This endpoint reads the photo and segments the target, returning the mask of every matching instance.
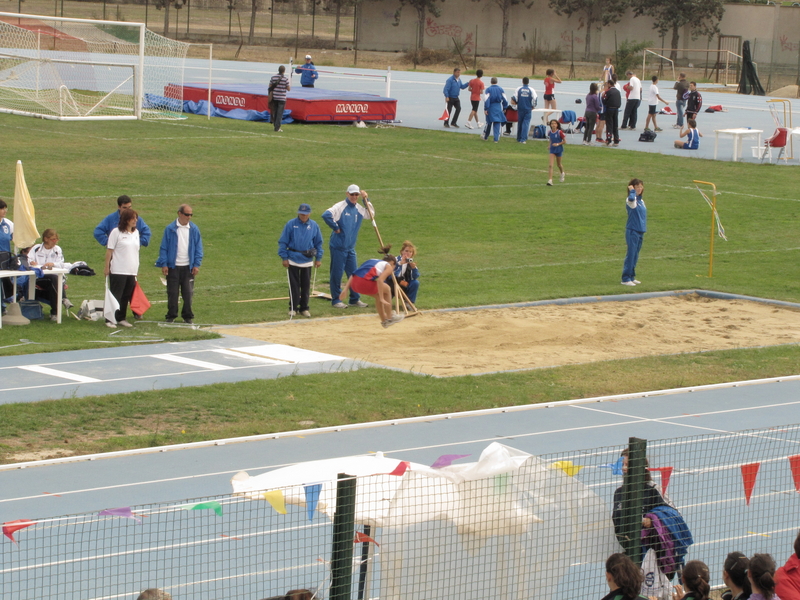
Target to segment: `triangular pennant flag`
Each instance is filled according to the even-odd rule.
[[[280,514],[287,514],[284,497],[282,490],[275,490],[271,491],[265,492],[262,495],[265,500],[270,503],[274,510]]]
[[[447,121],[449,118],[449,114],[446,108],[445,108],[443,113],[441,117],[437,120],[443,121]]]
[[[355,534],[354,544],[361,543],[372,543],[379,547],[380,545],[375,540],[364,533],[357,531]]]
[[[28,527],[35,524],[35,522],[25,519],[20,519],[18,520],[10,521],[3,524],[2,530],[4,535],[8,538],[13,542],[18,545],[13,535],[15,532]]]
[[[610,468],[613,475],[623,475],[623,468],[622,470],[623,463],[623,457],[619,457],[617,461],[613,463],[611,463],[600,465],[600,468]]]
[[[210,509],[214,511],[219,517],[223,516],[223,512],[222,507],[220,503],[216,501],[209,501],[192,505],[188,505],[181,508],[184,510],[203,510]]]
[[[436,459],[436,461],[430,467],[434,469],[438,469],[449,466],[456,460],[470,456],[471,455],[459,455],[452,454],[448,455],[443,455]]]
[[[389,475],[401,476],[405,474],[405,473],[410,467],[410,463],[407,461],[401,461],[393,471]]]
[[[656,471],[660,472],[661,476],[661,489],[662,493],[666,494],[667,490],[673,470],[673,467],[663,467],[655,468],[651,467],[649,471]]]
[[[98,513],[99,516],[116,516],[133,519],[140,523],[141,523],[141,519],[135,516],[131,511],[130,507],[121,507],[123,508],[106,509]]]
[[[313,521],[314,514],[318,502],[322,487],[321,483],[312,485],[305,486],[305,493],[307,513],[309,520]]]
[[[746,500],[746,504],[749,506],[757,475],[761,463],[749,463],[741,466],[741,470]]]
[[[796,491],[800,492],[800,455],[789,456],[788,458],[793,479]]]
[[[577,474],[584,466],[575,465],[570,461],[558,461],[551,464],[550,467],[555,469],[559,469],[569,476],[573,476]]]

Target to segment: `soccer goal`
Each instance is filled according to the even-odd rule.
[[[182,94],[184,65],[188,44],[166,38],[146,29],[144,23],[135,23],[65,18],[0,12],[0,112],[62,120],[159,119],[182,119]]]

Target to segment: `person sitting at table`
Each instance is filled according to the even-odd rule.
[[[28,252],[28,262],[30,267],[37,267],[43,270],[64,268],[64,259],[62,249],[56,244],[59,240],[57,232],[53,229],[46,229],[42,235],[43,242],[32,246]],[[45,274],[40,278],[36,279],[36,299],[48,303],[51,308],[51,320],[57,320],[57,295],[58,276],[53,274]],[[66,296],[66,284],[64,284],[62,299],[63,306],[69,310],[73,305]]]

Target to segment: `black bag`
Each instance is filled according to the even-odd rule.
[[[79,261],[74,263],[69,273],[73,275],[86,276],[93,276],[96,274],[94,270],[89,267],[84,261]]]
[[[19,270],[20,263],[17,255],[10,252],[0,251],[0,270],[10,270],[14,271]]]
[[[640,134],[639,139],[640,142],[654,142],[657,136],[655,132],[651,130],[645,130]]]
[[[19,303],[21,312],[24,317],[30,320],[37,320],[43,318],[42,306],[38,300],[21,300]]]

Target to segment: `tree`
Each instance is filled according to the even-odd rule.
[[[436,17],[441,16],[441,10],[436,4],[437,0],[399,0],[400,6],[395,12],[393,25],[399,25],[401,13],[404,6],[408,5],[416,11],[418,24],[417,46],[416,49],[418,50],[424,47],[424,39],[426,20],[426,13],[429,13]]]
[[[549,0],[549,6],[556,14],[571,16],[575,14],[581,15],[585,21],[586,29],[584,59],[590,59],[591,35],[593,29],[599,31],[604,27],[619,22],[626,11],[630,6],[630,0]],[[659,0],[650,0],[655,4]]]
[[[702,36],[706,36],[710,39],[719,32],[719,24],[724,14],[723,0],[632,0],[632,6],[636,16],[651,16],[654,20],[653,29],[657,30],[660,35],[664,36],[671,31],[672,35],[670,60],[676,60],[679,40],[679,32],[682,27],[689,26],[692,39]]]
[[[335,6],[335,29],[334,48],[338,47],[338,43],[340,31],[341,14],[343,9],[352,6],[356,6],[360,0],[330,0],[329,5]]]
[[[501,56],[505,57],[507,54],[507,38],[509,22],[509,16],[512,6],[521,5],[528,9],[532,7],[534,0],[490,0],[502,10],[502,26],[501,49]],[[472,0],[478,2],[479,0]]]

